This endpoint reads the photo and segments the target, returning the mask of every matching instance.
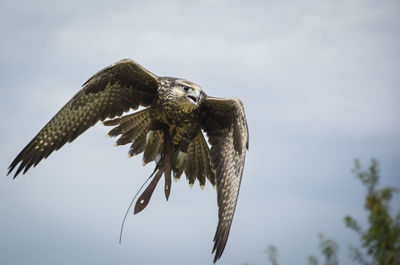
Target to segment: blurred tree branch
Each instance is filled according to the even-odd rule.
[[[368,257],[368,262],[363,251],[356,247],[350,246],[350,250],[352,259],[364,265],[393,265],[400,264],[400,210],[395,217],[390,214],[390,202],[394,194],[398,192],[398,189],[394,187],[385,187],[380,189],[376,188],[380,178],[379,164],[376,159],[372,159],[371,164],[367,170],[363,169],[359,161],[355,159],[355,167],[353,171],[367,189],[364,206],[368,213],[368,226],[366,230],[363,230],[355,219],[349,215],[344,218],[346,226],[359,234],[362,247]]]
[[[346,226],[360,235],[361,249],[350,245],[349,249],[351,258],[355,261],[363,265],[400,265],[400,208],[396,216],[392,216],[390,212],[390,203],[395,193],[399,192],[398,188],[392,187],[377,188],[380,178],[379,162],[373,158],[368,169],[363,169],[359,161],[355,159],[355,166],[352,171],[365,187],[367,191],[364,206],[368,214],[368,227],[364,230],[354,218],[348,215],[344,219]],[[339,247],[337,243],[334,239],[325,239],[324,235],[320,232],[319,237],[319,246],[320,252],[324,259],[323,265],[338,265],[338,251]],[[277,247],[273,245],[269,245],[266,251],[270,265],[278,265],[277,257],[278,253]],[[319,265],[319,259],[311,254],[308,258],[308,265]],[[248,265],[247,262],[242,265]]]

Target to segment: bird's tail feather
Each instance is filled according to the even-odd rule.
[[[202,188],[205,184],[206,177],[214,187],[215,183],[215,175],[211,168],[209,156],[209,148],[201,131],[197,135],[190,143],[187,150],[187,155],[183,166],[179,168],[173,166],[174,176],[175,180],[180,178],[180,177],[184,171],[190,185],[192,186],[197,178]],[[173,153],[173,165],[177,165],[178,151]]]
[[[146,136],[149,131],[149,127],[151,119],[150,116],[150,109],[145,109],[125,116],[110,120],[105,121],[103,125],[110,126],[117,126],[111,130],[108,135],[113,137],[116,136],[121,135],[117,141],[115,145],[123,145],[131,143],[131,146],[129,152],[129,156],[137,155],[145,151],[146,143]],[[153,161],[157,153],[147,152],[145,159],[146,163]],[[154,141],[156,144],[160,144],[158,142]]]

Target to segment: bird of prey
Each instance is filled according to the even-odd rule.
[[[176,181],[184,172],[191,187],[197,178],[203,189],[207,178],[217,191],[218,211],[218,223],[214,239],[213,253],[215,252],[214,263],[220,258],[226,245],[236,206],[248,144],[248,130],[244,109],[240,100],[211,97],[206,94],[199,85],[184,79],[157,76],[130,59],[123,59],[105,68],[92,76],[72,98],[39,132],[18,155],[9,167],[8,175],[17,167],[14,178],[22,171],[24,173],[30,168],[49,156],[52,152],[59,149],[67,142],[71,142],[90,127],[101,120],[106,126],[116,126],[109,132],[109,136],[120,136],[116,142],[116,146],[130,143],[129,157],[143,152],[143,165],[155,160],[154,178],[136,202],[134,213],[138,213],[146,207],[159,180],[164,174],[165,180],[164,190],[167,201],[171,190],[171,174]],[[136,110],[141,105],[141,110],[124,116],[120,116],[131,109]],[[205,140],[203,132],[207,134],[209,146]]]

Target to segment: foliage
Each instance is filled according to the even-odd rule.
[[[346,216],[344,220],[347,227],[353,230],[360,235],[361,248],[350,246],[350,255],[354,261],[364,265],[400,265],[400,209],[395,217],[390,214],[390,203],[394,194],[398,192],[398,188],[392,187],[377,188],[380,177],[379,163],[373,158],[368,169],[363,169],[359,161],[355,160],[355,167],[353,171],[356,176],[366,188],[366,194],[364,206],[368,214],[368,226],[365,230],[360,226],[359,222],[350,216]],[[338,265],[339,263],[337,254],[339,247],[337,243],[334,239],[326,239],[323,234],[319,234],[319,250],[324,259],[323,265]],[[271,245],[266,250],[268,259],[271,265],[278,265],[277,257],[279,252],[275,246]],[[310,254],[308,258],[308,265],[319,265],[319,258]],[[248,265],[247,263],[242,265]]]
[[[333,239],[325,239],[324,235],[321,232],[319,235],[319,249],[325,260],[324,265],[338,265],[338,254],[337,256],[339,246],[338,246],[337,242]],[[309,265],[317,265],[319,264],[318,259],[316,256],[309,256],[308,259]]]
[[[276,247],[273,245],[269,245],[265,251],[265,252],[267,255],[267,257],[271,265],[279,265],[277,261],[278,252]],[[242,263],[242,265],[251,265],[248,263]]]
[[[278,265],[277,258],[278,254],[277,249],[274,245],[269,245],[267,249],[266,250],[266,254],[267,252],[268,259],[271,265]]]
[[[359,161],[355,160],[355,167],[353,171],[360,180],[367,190],[364,207],[368,213],[368,226],[364,231],[354,218],[350,216],[346,216],[344,220],[347,227],[353,230],[359,234],[362,247],[368,257],[365,257],[364,252],[358,248],[351,246],[350,249],[352,259],[364,265],[393,265],[400,264],[400,210],[395,217],[390,214],[390,202],[394,194],[399,190],[393,187],[377,188],[380,177],[378,163],[374,158],[367,170],[362,169]]]

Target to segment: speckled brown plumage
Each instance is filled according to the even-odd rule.
[[[143,153],[143,164],[155,161],[156,166],[154,178],[137,201],[134,212],[138,213],[146,207],[160,178],[164,175],[165,179],[164,191],[167,200],[170,194],[172,176],[176,181],[184,172],[190,185],[197,179],[203,188],[207,179],[216,187],[218,203],[218,224],[214,239],[213,253],[215,252],[214,263],[220,258],[225,248],[236,207],[248,143],[248,130],[243,106],[240,100],[209,97],[194,83],[183,79],[167,77],[159,77],[129,59],[124,59],[98,72],[85,82],[80,91],[58,112],[17,156],[9,167],[8,175],[15,169],[14,178],[20,173],[24,173],[66,143],[71,142],[99,120],[104,121],[104,125],[115,126],[108,135],[113,137],[120,136],[115,145],[130,144],[129,156]],[[123,113],[141,106],[145,108],[134,113],[120,117]],[[204,139],[203,131],[207,134],[211,150]]]

